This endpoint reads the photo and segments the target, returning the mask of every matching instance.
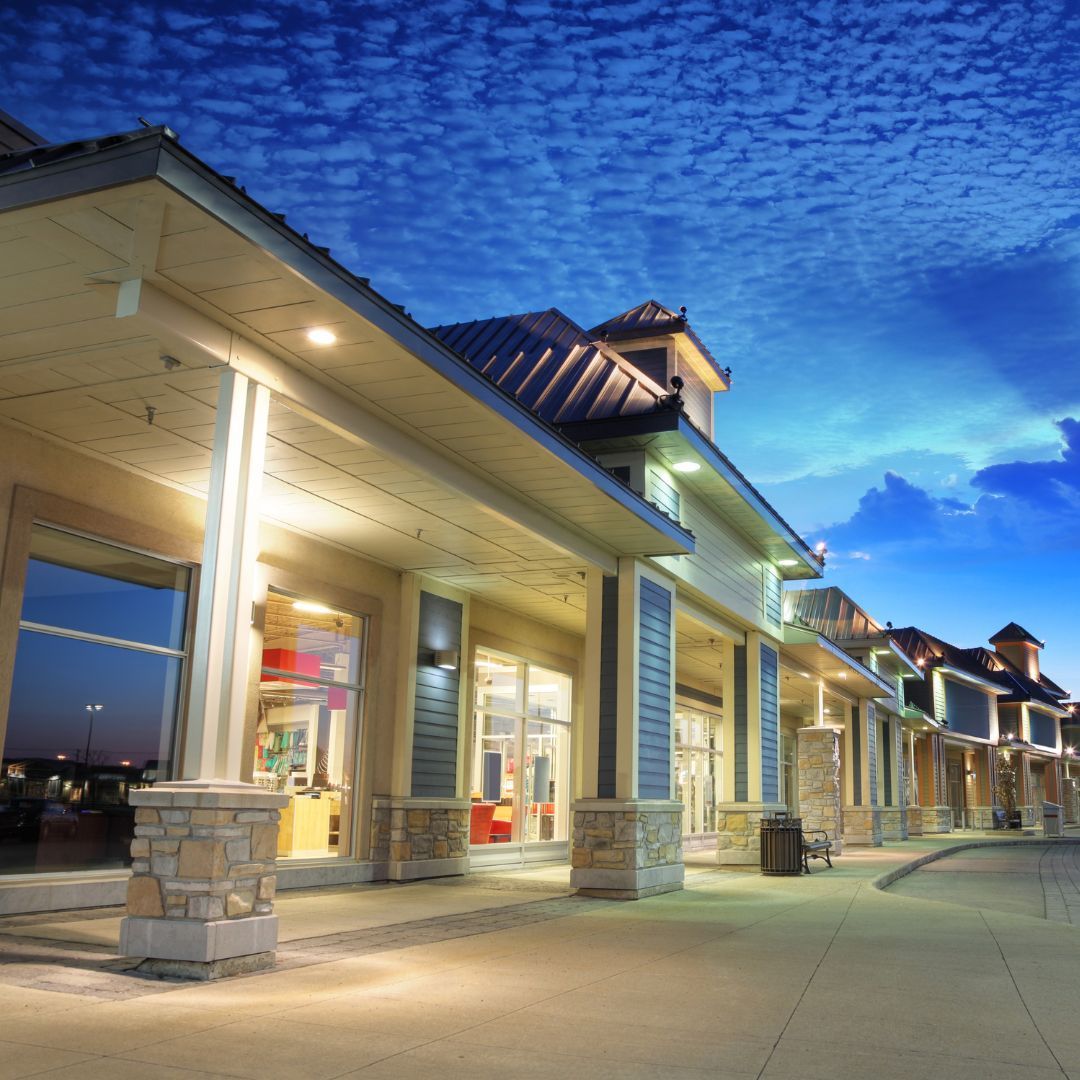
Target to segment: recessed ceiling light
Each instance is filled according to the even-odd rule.
[[[794,559],[787,558],[778,560],[778,565],[782,567],[789,567],[798,565],[798,560]]]
[[[692,461],[682,461],[673,464],[672,468],[677,472],[690,473],[698,471],[701,467],[699,463]]]
[[[334,344],[337,340],[335,334],[329,330],[324,328],[312,328],[307,333],[307,337],[312,343],[325,346]]]

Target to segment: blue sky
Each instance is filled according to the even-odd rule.
[[[303,230],[427,324],[557,306],[587,327],[648,297],[687,307],[692,325],[734,374],[734,389],[717,404],[718,442],[800,530],[830,546],[829,576],[881,619],[917,624],[960,645],[977,645],[1011,619],[1047,640],[1046,671],[1080,693],[1078,538],[1080,534],[1080,234],[1075,147],[1080,144],[1080,10],[1060,2],[955,3],[939,0],[852,3],[629,3],[309,2],[142,4],[26,4],[0,27],[5,64],[0,105],[55,140],[133,128],[139,115],[174,127],[186,145]]]

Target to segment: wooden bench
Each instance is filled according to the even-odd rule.
[[[820,837],[820,839],[809,839],[806,831],[801,831],[802,849],[802,861],[805,872],[810,875],[809,859],[825,859],[829,868],[832,868],[831,853],[833,842],[825,831],[819,830],[814,830],[809,833],[809,837]]]

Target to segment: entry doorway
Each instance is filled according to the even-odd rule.
[[[964,825],[964,798],[963,767],[961,762],[949,760],[947,764],[947,796],[952,815],[952,824],[954,829],[962,829]]]
[[[525,660],[485,649],[475,653],[475,706],[471,766],[470,868],[515,867],[535,862],[562,861],[569,859],[570,729],[572,680],[568,674],[534,665]]]

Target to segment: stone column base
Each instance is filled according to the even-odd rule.
[[[581,895],[624,900],[634,900],[683,888],[684,870],[682,855],[682,803],[663,800],[641,800],[589,799],[573,803],[573,828],[571,886]]]
[[[870,846],[881,846],[883,839],[881,808],[863,805],[843,807],[842,814],[844,842],[848,844]]]
[[[909,837],[922,835],[922,807],[915,805],[910,805],[906,808],[907,818],[907,825]]]
[[[220,780],[168,782],[129,793],[130,802],[135,808],[135,837],[131,844],[132,874],[128,887],[127,914],[120,926],[120,955],[144,958],[139,970],[207,980],[273,965],[277,937],[277,916],[272,915],[279,817],[288,797],[250,784]]]
[[[787,812],[785,804],[736,802],[717,804],[717,865],[760,865],[760,823],[763,816],[777,812]]]
[[[388,880],[401,881],[465,874],[468,870],[468,851],[471,805],[469,800],[402,797],[374,797],[371,832],[371,859],[386,863]]]
[[[880,818],[883,841],[900,841],[908,839],[908,817],[906,809],[902,807],[883,807],[880,811]]]
[[[952,809],[947,806],[924,807],[920,807],[921,815],[921,835],[942,834],[953,832],[952,815]]]
[[[841,806],[840,760],[839,751],[841,729],[833,726],[810,726],[797,729],[799,812],[805,832],[822,831],[833,842],[835,854],[839,855],[843,848],[843,836]]]

